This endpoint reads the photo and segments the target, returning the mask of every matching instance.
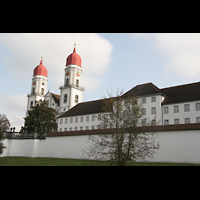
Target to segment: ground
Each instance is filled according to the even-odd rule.
[[[0,166],[109,166],[109,163],[105,162],[97,161],[85,160],[71,159],[51,158],[39,158],[21,157],[0,157]],[[148,162],[144,163],[133,163],[130,165],[135,166],[200,166],[200,164],[179,163],[151,163]]]

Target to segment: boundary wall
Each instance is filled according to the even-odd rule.
[[[37,157],[48,157],[82,159],[84,159],[82,149],[86,148],[88,144],[88,136],[92,134],[103,134],[103,130],[88,130],[84,131],[62,132],[47,133],[46,139],[42,140],[36,139],[5,139],[4,142],[6,148],[1,156],[14,156]],[[156,150],[156,153],[153,159],[149,159],[148,161],[153,162],[169,162],[192,163],[200,163],[200,124],[185,124],[183,125],[154,126],[152,126],[150,131],[156,132],[158,136],[156,140],[160,145],[159,149]]]

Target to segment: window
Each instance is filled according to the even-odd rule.
[[[44,88],[41,88],[41,94],[44,95]]]
[[[67,131],[67,128],[65,128],[64,131]]]
[[[73,123],[73,118],[70,118],[70,123]]]
[[[69,84],[69,79],[66,79],[66,86],[70,85]]]
[[[174,113],[179,113],[179,106],[177,105],[175,106],[174,107]]]
[[[142,119],[141,122],[142,126],[146,126],[146,119]]]
[[[68,119],[66,117],[65,122],[66,125],[68,123]]]
[[[169,125],[169,120],[167,119],[165,120],[164,121],[164,125]]]
[[[91,129],[94,130],[95,128],[95,126],[92,126]]]
[[[151,97],[151,102],[156,102],[156,97]]]
[[[146,98],[142,98],[142,104],[145,104],[146,102]]]
[[[60,124],[63,124],[63,119],[60,119]]]
[[[30,110],[33,106],[33,101],[31,101],[30,104]]]
[[[84,117],[81,117],[81,122],[83,122],[84,121]]]
[[[72,131],[72,127],[71,126],[69,130]]]
[[[78,103],[79,99],[78,95],[76,95],[75,98],[75,103]]]
[[[145,115],[146,115],[146,108],[142,108],[142,114]]]
[[[86,122],[89,122],[89,116],[86,116]]]
[[[196,123],[200,123],[200,117],[196,117]]]
[[[62,132],[62,128],[60,128],[59,131]]]
[[[80,127],[80,130],[83,130],[83,127]]]
[[[35,94],[35,87],[33,87],[32,90],[32,94]]]
[[[64,97],[64,103],[68,102],[67,101],[67,94],[65,94]]]
[[[152,107],[151,110],[151,114],[156,114],[156,107]]]
[[[89,126],[86,126],[86,130],[89,130]]]
[[[79,128],[75,127],[75,131],[79,130],[77,129]]]
[[[76,87],[79,87],[79,80],[77,78],[76,83]]]
[[[190,122],[190,118],[185,118],[185,124],[191,123]]]
[[[189,104],[184,104],[184,112],[189,112],[190,110]]]
[[[179,124],[179,119],[174,119],[174,124]]]
[[[168,114],[169,112],[169,111],[168,107],[164,107],[164,114]]]
[[[95,115],[92,115],[92,121],[95,121]]]
[[[75,118],[75,123],[78,123],[78,117]]]
[[[196,111],[199,111],[200,109],[200,103],[196,103]]]

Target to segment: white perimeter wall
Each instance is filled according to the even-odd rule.
[[[79,159],[83,158],[82,149],[86,147],[87,143],[88,135],[84,135],[80,136],[69,136],[51,137],[47,137],[46,140],[24,140],[18,139],[4,140],[4,143],[7,148],[6,148],[1,156],[15,156],[38,157],[47,157],[70,158]],[[185,131],[167,131],[159,132],[157,139],[160,143],[160,149],[156,150],[156,154],[153,159],[148,161],[155,162],[172,162],[195,163],[200,163],[200,130],[187,130]]]

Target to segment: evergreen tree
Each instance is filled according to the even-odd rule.
[[[48,132],[57,131],[57,127],[58,128],[56,120],[57,112],[56,110],[47,106],[47,102],[44,100],[45,101],[39,100],[41,101],[36,101],[36,105],[32,107],[32,109],[28,111],[28,116],[24,118],[25,122],[24,127],[22,133],[23,131],[32,132],[37,132],[40,136],[40,134]]]

